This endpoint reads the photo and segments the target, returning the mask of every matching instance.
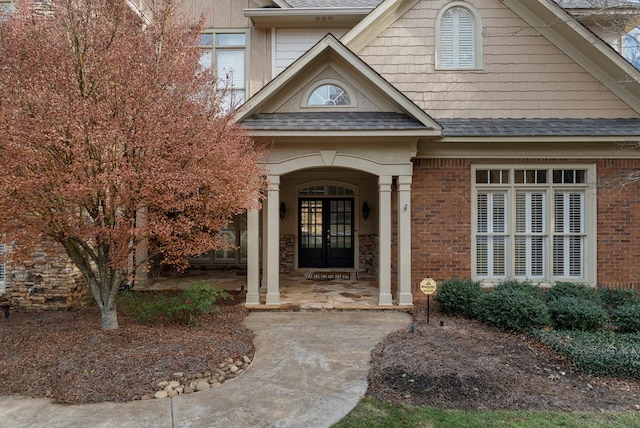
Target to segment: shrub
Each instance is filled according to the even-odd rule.
[[[475,302],[482,293],[480,286],[480,282],[469,280],[463,280],[456,278],[451,279],[443,282],[438,288],[437,293],[434,298],[441,310],[445,313],[453,315],[461,315],[467,317],[473,317],[473,307]]]
[[[538,340],[565,356],[578,369],[590,375],[599,376],[609,376],[640,379],[640,334],[622,334],[609,331],[593,332],[571,331],[541,331],[536,332]]]
[[[597,291],[606,309],[611,312],[623,306],[636,304],[640,304],[640,295],[636,290],[630,289],[613,288],[603,287],[598,287]]]
[[[608,315],[600,303],[569,295],[564,295],[551,300],[548,305],[551,322],[554,328],[564,330],[596,331],[604,328],[608,321]]]
[[[218,299],[226,299],[230,296],[225,291],[212,287],[203,281],[191,285],[174,296],[151,292],[147,293],[141,293],[129,291],[122,294],[119,301],[138,323],[148,323],[163,318],[169,321],[187,324],[195,323],[198,315],[209,313]]]
[[[585,300],[593,302],[601,306],[601,301],[599,293],[593,288],[583,283],[563,282],[556,282],[546,293],[546,299],[548,303],[550,303],[560,298],[567,297],[573,297],[581,300]]]
[[[539,288],[529,283],[509,280],[497,285],[491,293],[481,295],[474,306],[475,313],[480,320],[504,330],[515,332],[527,331],[531,329],[540,328],[549,325],[548,309],[544,302]]]
[[[612,319],[614,324],[621,333],[636,333],[640,332],[640,302],[619,307],[612,311]]]

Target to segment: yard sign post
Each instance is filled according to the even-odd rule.
[[[434,293],[437,287],[434,279],[428,277],[423,279],[420,283],[420,289],[427,297],[427,312],[426,323],[429,324],[430,316],[430,295]]]

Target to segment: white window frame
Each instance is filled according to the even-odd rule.
[[[249,97],[249,48],[250,34],[247,29],[227,29],[223,30],[207,29],[201,34],[211,36],[212,40],[212,44],[203,44],[201,41],[199,46],[204,50],[211,50],[211,62],[210,67],[217,73],[217,69],[218,65],[216,61],[218,52],[243,50],[243,70],[244,76],[240,79],[232,78],[232,86],[228,88],[228,83],[225,76],[217,76],[220,83],[221,91],[223,91],[223,104],[227,112],[235,109],[244,103]],[[218,36],[231,35],[237,35],[241,33],[244,37],[244,45],[222,45],[217,43]],[[239,100],[236,95],[241,92],[242,96]]]
[[[355,92],[351,86],[342,81],[335,79],[321,79],[310,84],[307,88],[301,100],[300,108],[321,109],[328,109],[332,110],[339,109],[353,109],[358,107],[357,98]],[[349,104],[341,105],[330,104],[320,105],[309,104],[310,96],[319,88],[326,85],[331,85],[339,87],[345,92],[349,99]]]
[[[468,3],[460,1],[456,1],[448,4],[440,10],[436,18],[435,25],[435,36],[436,50],[435,67],[439,70],[481,70],[483,66],[482,60],[483,56],[482,51],[483,47],[482,34],[482,21],[481,16],[477,10]],[[469,14],[473,21],[473,38],[472,45],[473,51],[472,55],[473,59],[473,64],[459,64],[460,57],[459,53],[453,52],[452,54],[454,63],[445,64],[442,58],[444,48],[441,41],[443,29],[442,21],[446,13],[454,9],[461,9]],[[460,46],[456,44],[454,49]]]
[[[480,164],[471,166],[472,192],[472,223],[471,254],[472,278],[487,284],[493,284],[508,279],[529,280],[536,283],[551,285],[557,281],[580,282],[592,285],[597,285],[597,238],[596,169],[595,164],[550,164],[539,165],[529,164],[517,165]],[[485,227],[479,229],[479,204],[478,195],[483,193],[492,194],[504,194],[506,199],[505,214],[505,233],[487,232]],[[493,259],[490,246],[486,253],[488,269],[483,264],[479,266],[478,252],[479,248],[479,237],[487,235],[486,242],[498,236],[505,236],[504,265],[503,274],[497,274],[490,269]],[[583,246],[581,250],[581,276],[569,271],[571,266],[567,261],[568,250],[553,247],[559,241]],[[553,170],[586,170],[586,183],[553,183]],[[547,183],[515,183],[515,170],[547,170]],[[477,170],[496,170],[507,171],[507,179],[501,183],[476,183]],[[532,268],[533,262],[529,246],[542,242],[541,258],[542,268],[541,273]],[[542,201],[536,200],[538,206],[542,206],[541,214],[531,217],[531,196],[521,198],[520,210],[517,214],[518,205],[516,201],[518,195],[542,195]],[[564,201],[562,212],[564,224],[556,226],[556,194]],[[572,202],[575,209],[582,213],[579,218],[573,217],[573,228],[568,228],[570,212],[566,211]],[[516,248],[516,237],[523,246],[525,258],[518,259]],[[565,261],[560,270],[554,263],[559,260]],[[516,260],[520,261],[518,275],[516,265]],[[486,274],[479,272],[479,268],[486,270]],[[566,199],[573,195],[571,203]],[[517,224],[518,214],[521,222]]]

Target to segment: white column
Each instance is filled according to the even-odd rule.
[[[256,209],[252,209],[247,212],[247,286],[246,305],[256,305],[260,304],[260,282],[259,247],[260,243],[259,236],[259,211]]]
[[[413,301],[411,289],[411,186],[412,176],[398,176],[398,214],[397,219],[398,223],[397,227],[398,233],[398,286],[397,303],[400,305],[412,305]]]
[[[260,286],[260,293],[266,293],[267,286],[268,268],[268,246],[267,248],[269,232],[267,227],[264,226],[268,225],[268,204],[269,202],[267,198],[263,198],[262,209],[261,213],[262,217],[262,225],[263,223],[262,232],[261,246],[262,256],[262,274]]]
[[[391,239],[392,235],[391,194],[392,176],[380,176],[379,179],[379,305],[392,305],[391,286]]]
[[[279,240],[280,236],[279,229],[280,225],[279,212],[279,194],[280,176],[269,176],[269,181],[267,214],[268,242],[266,246],[268,252],[262,256],[267,258],[267,286],[266,305],[279,305],[280,301],[279,282]]]

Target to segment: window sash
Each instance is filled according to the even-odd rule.
[[[543,281],[566,280],[590,281],[587,276],[594,274],[587,267],[587,212],[586,199],[589,187],[586,179],[587,169],[581,168],[563,170],[563,182],[547,180],[555,170],[550,167],[526,170],[511,168],[506,171],[504,167],[474,169],[473,173],[475,193],[474,252],[474,277],[483,280],[502,280],[510,277]],[[489,179],[498,170],[503,178],[499,180]],[[514,175],[519,171],[525,171],[521,179]]]

